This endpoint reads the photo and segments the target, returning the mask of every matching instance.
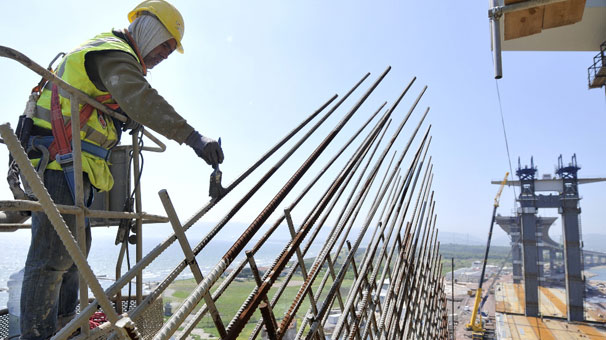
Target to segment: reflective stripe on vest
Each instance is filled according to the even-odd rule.
[[[56,74],[69,84],[94,98],[108,94],[108,92],[99,91],[89,78],[85,66],[85,57],[87,53],[95,51],[114,50],[123,51],[130,54],[139,62],[137,55],[127,43],[111,33],[103,33],[88,41],[64,57],[57,70]],[[81,129],[80,136],[82,140],[109,150],[118,143],[116,127],[110,117],[94,109],[89,119]],[[114,181],[106,161],[88,153],[82,152],[83,169],[88,175],[92,185],[101,190],[110,190]],[[50,109],[51,85],[47,84],[41,94],[37,104],[36,112],[33,118],[35,126],[51,130]],[[66,122],[71,120],[71,108],[69,95],[59,88],[59,94],[62,113]],[[54,161],[48,164],[47,169],[61,170],[60,164]],[[116,104],[112,99],[103,104]],[[37,160],[31,160],[35,165]],[[80,102],[80,109],[84,106]]]

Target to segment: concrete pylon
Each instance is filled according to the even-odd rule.
[[[556,172],[562,180],[562,190],[560,195],[562,223],[564,247],[564,261],[566,277],[567,309],[567,317],[569,321],[584,321],[584,312],[583,301],[585,285],[582,275],[582,264],[581,260],[582,256],[579,223],[579,216],[580,212],[577,173],[580,168],[576,165],[576,156],[573,156],[572,161],[568,166],[563,166],[561,156],[559,157],[559,166]]]

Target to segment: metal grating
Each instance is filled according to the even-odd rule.
[[[9,318],[8,309],[4,309],[0,310],[0,339],[4,339],[8,337],[9,333]]]
[[[153,338],[154,334],[159,330],[163,322],[163,306],[162,299],[160,298],[154,301],[143,313],[134,319],[134,320],[144,340]],[[9,318],[8,309],[2,309],[0,312],[0,339],[7,339],[9,335]],[[133,310],[137,306],[136,301],[134,298],[130,301],[129,310]],[[123,300],[122,305],[123,311],[127,311],[128,300]],[[108,334],[102,334],[97,337],[90,339],[106,339]],[[80,309],[79,304],[76,308],[76,312],[79,313]],[[111,303],[115,306],[115,302]]]

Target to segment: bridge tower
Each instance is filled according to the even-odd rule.
[[[552,241],[547,245],[543,240],[550,240],[546,233],[553,220],[537,217],[537,211],[542,208],[557,208],[562,217],[563,239],[563,259],[565,270],[565,282],[567,298],[567,320],[572,321],[584,321],[583,301],[585,284],[582,274],[583,267],[579,218],[580,210],[579,204],[580,198],[578,188],[580,184],[606,181],[606,178],[578,178],[578,164],[574,154],[571,162],[565,166],[560,155],[555,179],[548,174],[541,179],[536,178],[537,170],[531,157],[531,166],[522,168],[519,161],[516,174],[520,180],[508,182],[508,185],[520,186],[520,193],[517,199],[519,206],[516,217],[505,217],[497,218],[497,222],[512,238],[512,246],[514,283],[519,283],[523,277],[525,293],[525,316],[539,316],[538,286],[543,274],[545,262],[543,256],[545,247],[549,247],[550,272],[553,274],[555,256],[558,251]],[[537,194],[537,192],[549,192],[549,194]],[[500,181],[493,181],[492,184],[500,184]]]
[[[579,227],[579,215],[581,211],[579,205],[578,177],[577,175],[579,168],[576,159],[576,155],[573,155],[571,163],[567,166],[563,165],[561,154],[558,160],[558,168],[555,172],[562,181],[562,189],[560,195],[560,204],[559,211],[562,217],[562,229],[564,248],[564,258],[567,300],[567,316],[569,321],[580,321],[584,320],[583,300],[585,284],[582,275],[582,266],[581,235]]]
[[[525,295],[525,315],[535,317],[539,315],[538,292],[538,254],[536,233],[537,231],[537,202],[538,198],[535,192],[535,177],[537,170],[533,163],[533,159],[531,157],[531,167],[525,166],[523,169],[519,164],[516,174],[520,181],[520,194],[518,200],[520,207],[517,212],[520,217],[521,226],[522,260]]]

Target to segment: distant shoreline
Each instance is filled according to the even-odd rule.
[[[602,265],[600,266],[596,266],[591,268],[591,269],[583,271],[585,272],[585,277],[588,279],[590,279],[594,277],[600,275],[596,273],[591,270],[606,270],[606,265]],[[596,281],[605,281],[603,280],[593,280]]]

